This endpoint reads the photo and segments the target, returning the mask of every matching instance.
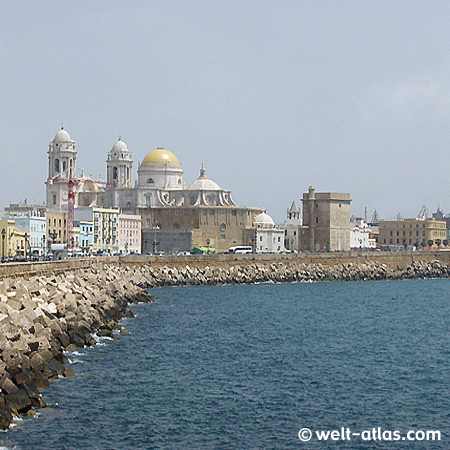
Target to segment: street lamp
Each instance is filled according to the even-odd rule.
[[[153,234],[152,251],[153,255],[157,254],[156,253],[156,248],[158,244],[159,246],[159,242],[156,241],[156,231],[159,231],[160,229],[161,228],[157,225],[152,228],[153,230]]]
[[[25,233],[24,236],[25,242],[24,255],[26,260],[28,260],[28,253],[27,248],[28,240],[29,236],[28,233]]]
[[[44,234],[42,237],[42,246],[43,256],[47,255],[46,254],[46,237]]]
[[[5,246],[6,230],[4,227],[1,232],[2,242],[2,261],[6,260],[5,259]]]

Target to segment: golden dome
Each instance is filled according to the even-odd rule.
[[[142,163],[143,166],[149,165],[153,166],[162,167],[181,169],[181,165],[178,159],[173,152],[165,148],[157,147],[148,153],[143,160]]]

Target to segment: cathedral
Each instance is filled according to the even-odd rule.
[[[191,183],[185,181],[182,165],[174,153],[165,148],[158,147],[150,151],[139,164],[137,170],[137,179],[133,184],[133,158],[125,141],[120,138],[114,144],[106,157],[106,182],[76,174],[76,164],[78,152],[76,143],[65,129],[61,128],[50,143],[48,152],[47,205],[49,209],[60,210],[67,210],[68,202],[68,179],[72,180],[75,192],[75,207],[94,207],[119,209],[128,214],[137,214],[141,215],[145,246],[145,235],[146,229],[158,234],[158,240],[161,251],[186,251],[196,246],[208,246],[222,252],[231,246],[245,244],[250,245],[254,239],[254,218],[262,209],[239,207],[234,201],[230,191],[222,188],[207,176],[203,163],[198,178]],[[173,242],[177,242],[177,247],[173,248]]]

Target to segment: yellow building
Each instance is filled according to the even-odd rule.
[[[421,220],[413,218],[411,219],[389,220],[380,221],[379,226],[379,231],[378,244],[381,246],[401,246],[406,247],[410,246],[421,247],[437,247],[447,244],[447,229],[446,222],[433,219],[429,219]]]
[[[63,211],[47,211],[47,242],[50,244],[67,244],[67,212]]]
[[[27,246],[26,233],[16,227],[14,220],[0,220],[0,258],[7,258],[19,256],[25,256],[27,251]]]

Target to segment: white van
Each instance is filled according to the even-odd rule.
[[[226,253],[231,254],[249,254],[253,253],[253,248],[250,246],[235,246],[229,248]]]

